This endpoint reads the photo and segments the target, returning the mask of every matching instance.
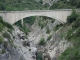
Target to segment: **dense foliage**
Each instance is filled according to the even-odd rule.
[[[31,17],[27,17],[23,19],[23,25],[21,21],[22,20],[17,21],[14,25],[20,26],[19,27],[19,29],[27,34],[28,34],[29,31],[30,33],[29,27],[28,29],[26,24],[30,25],[34,24],[36,17],[34,16],[35,17],[31,16]]]
[[[0,15],[0,33],[2,31],[4,27],[6,27],[12,29],[13,29],[12,25],[11,25],[8,23],[3,21],[2,17]]]
[[[78,16],[78,15],[74,9],[73,8],[71,15],[67,17],[67,22],[69,23],[73,23],[71,22],[75,21]]]
[[[73,44],[73,47],[69,47],[69,48],[65,50],[67,51],[65,51],[59,56],[58,60],[80,60],[80,16],[77,16],[76,19],[73,19],[74,22],[72,23],[70,23],[72,27],[72,28],[68,30],[67,34],[66,39]],[[71,13],[71,15],[72,15],[72,14]],[[75,16],[75,15],[74,14],[74,16]],[[74,18],[74,17],[73,16],[73,18]]]
[[[39,9],[43,9],[44,8],[45,9],[43,5],[39,2],[36,2],[36,0],[0,0],[0,10],[5,10],[9,11],[14,10],[14,11],[19,10],[17,11],[22,10],[28,10]]]
[[[80,8],[80,0],[75,0],[77,1],[73,0],[58,0],[58,1],[53,3],[53,5],[49,8],[52,9],[61,9],[61,8],[65,9],[74,8],[72,7],[76,8]]]

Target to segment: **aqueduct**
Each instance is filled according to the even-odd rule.
[[[33,16],[45,16],[53,18],[63,23],[65,23],[67,18],[67,16],[69,16],[71,14],[72,10],[70,9],[58,9],[60,10],[56,9],[58,10],[34,10],[20,11],[0,11],[0,16],[2,16],[4,21],[9,23],[12,24],[13,24],[19,20],[23,20],[23,18]]]

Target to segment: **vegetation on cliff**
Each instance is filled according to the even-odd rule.
[[[67,24],[71,26],[72,27],[68,30],[67,35],[66,37],[67,41],[71,42],[73,45],[73,46],[68,48],[59,56],[58,60],[80,60],[80,15],[79,15],[73,10],[72,14],[68,17]]]
[[[4,11],[3,10],[11,11],[15,11],[18,10],[16,11],[27,10],[31,10],[35,9],[36,10],[41,10],[46,8],[39,2],[36,2],[36,0],[0,0],[0,10]]]
[[[68,9],[75,8],[80,8],[80,0],[75,0],[77,1],[73,0],[58,0],[58,1],[53,3],[53,5],[49,8],[52,9],[62,9],[60,8],[64,9]]]

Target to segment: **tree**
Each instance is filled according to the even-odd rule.
[[[75,22],[72,26],[72,27],[76,29],[76,28],[80,27],[80,16],[78,16]]]
[[[38,2],[41,4],[43,4],[43,1],[41,0]]]
[[[76,21],[76,19],[78,16],[78,15],[74,9],[73,8],[71,15],[67,17],[67,22],[69,23],[73,23],[71,22]]]
[[[44,5],[47,9],[50,5],[48,3],[45,3]]]

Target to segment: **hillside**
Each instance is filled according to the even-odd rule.
[[[0,0],[0,10],[4,10],[11,11],[15,10],[13,11],[18,10],[18,11],[21,10],[34,10],[32,9],[39,10],[46,9],[40,2],[36,2],[36,0]]]
[[[75,0],[77,1],[73,0],[38,0],[40,1],[36,0],[0,0],[0,10],[5,11],[3,10],[10,11],[15,11],[28,10],[47,10],[60,9],[69,9],[76,8],[80,8],[80,0]]]

